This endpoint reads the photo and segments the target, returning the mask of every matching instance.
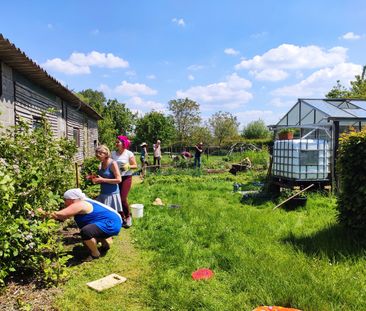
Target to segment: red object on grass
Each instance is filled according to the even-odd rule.
[[[192,273],[192,278],[195,280],[210,279],[215,274],[210,269],[206,269],[205,268],[197,270]]]

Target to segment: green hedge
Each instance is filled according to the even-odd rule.
[[[340,185],[338,199],[339,221],[349,227],[355,229],[362,229],[366,228],[366,145],[366,129],[364,129],[360,132],[352,132],[343,135],[340,139],[339,155],[337,161],[337,172],[339,177]]]

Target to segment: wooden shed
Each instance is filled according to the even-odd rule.
[[[98,132],[97,123],[102,117],[93,109],[87,104],[82,101],[72,92],[52,77],[43,69],[33,61],[23,52],[0,34],[0,125],[4,128],[17,124],[20,118],[27,120],[32,127],[38,127],[43,112],[46,112],[46,116],[50,123],[55,137],[64,137],[75,140],[78,148],[78,151],[75,157],[75,161],[82,161],[85,157],[94,155],[94,148],[98,145]],[[53,108],[53,112],[48,111],[49,108]]]

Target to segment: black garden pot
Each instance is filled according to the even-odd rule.
[[[306,206],[307,201],[307,197],[295,197],[285,203],[284,206],[287,210],[293,210],[299,207],[303,207]]]

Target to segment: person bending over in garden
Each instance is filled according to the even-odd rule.
[[[59,211],[52,212],[48,214],[41,209],[37,210],[43,214],[62,221],[68,218],[73,217],[80,230],[81,237],[85,246],[87,247],[90,252],[90,256],[85,260],[87,261],[99,258],[101,254],[100,251],[107,251],[110,246],[110,238],[119,234],[122,224],[121,216],[114,210],[110,207],[94,200],[87,198],[85,194],[79,188],[75,189],[69,189],[64,194],[64,200],[65,208]],[[102,243],[102,247],[99,252],[97,246],[98,241]]]
[[[127,198],[128,198],[128,194],[131,188],[132,182],[132,173],[131,169],[136,169],[137,165],[135,157],[133,153],[128,149],[130,145],[129,139],[125,136],[118,136],[116,142],[117,151],[112,151],[112,159],[116,161],[120,170],[122,179],[121,183],[119,185],[123,211],[120,213],[123,219],[125,228],[129,228],[132,224],[132,220],[131,216],[130,209]]]
[[[96,156],[101,162],[97,173],[98,175],[90,180],[95,184],[100,184],[100,194],[96,200],[107,205],[111,207],[118,212],[123,213],[122,204],[120,195],[119,184],[122,180],[119,168],[117,162],[111,159],[111,155],[110,151],[108,147],[104,145],[99,145],[95,152]]]

